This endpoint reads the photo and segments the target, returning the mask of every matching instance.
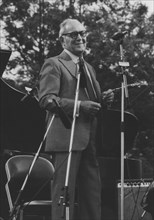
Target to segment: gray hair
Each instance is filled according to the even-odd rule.
[[[65,19],[60,25],[59,38],[65,33],[65,30],[69,24],[75,21],[75,22],[79,23],[81,22],[76,19],[68,18],[69,19]]]

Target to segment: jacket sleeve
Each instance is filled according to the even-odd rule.
[[[62,80],[62,73],[58,59],[54,58],[51,58],[47,59],[41,69],[39,77],[38,90],[38,95],[40,107],[49,111],[53,113],[58,113],[58,109],[56,103],[57,102],[64,110],[70,116],[72,116],[73,112],[74,103],[74,99],[68,98],[67,97],[65,98],[60,95],[61,86]]]

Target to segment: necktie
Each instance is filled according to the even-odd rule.
[[[82,57],[80,57],[79,60],[79,70],[81,75],[80,80],[80,87],[83,88],[87,89],[88,95],[90,99],[91,100],[95,101],[96,99],[96,95],[94,93],[94,88],[93,88],[88,75],[87,70],[85,65],[86,65]]]

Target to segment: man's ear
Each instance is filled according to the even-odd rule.
[[[63,48],[65,48],[65,46],[64,37],[62,36],[58,38],[60,39],[59,40]]]
[[[59,39],[60,42],[63,46],[64,40],[63,36],[60,36]]]

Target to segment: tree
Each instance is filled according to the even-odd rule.
[[[53,1],[52,5],[48,1],[34,0],[28,1],[24,0],[18,1],[12,1],[8,0],[3,2],[0,9],[1,13],[1,18],[6,23],[4,28],[8,34],[6,36],[6,41],[14,54],[17,53],[17,56],[12,59],[9,64],[9,68],[13,68],[19,65],[23,68],[17,73],[20,75],[25,75],[29,78],[34,82],[37,78],[39,70],[42,65],[47,54],[49,55],[53,55],[61,49],[58,39],[58,29],[60,21],[60,17],[64,18],[67,17],[67,13],[63,10],[58,9],[62,3],[60,2],[58,3]]]

